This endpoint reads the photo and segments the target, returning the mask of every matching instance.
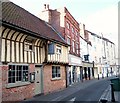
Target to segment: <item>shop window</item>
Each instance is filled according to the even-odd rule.
[[[53,80],[55,78],[60,78],[61,74],[60,76],[60,66],[52,66],[52,76]]]
[[[23,82],[27,82],[28,80],[28,65],[9,65],[8,74],[8,83],[12,83]]]

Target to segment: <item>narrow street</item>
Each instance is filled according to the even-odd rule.
[[[91,85],[86,88],[82,89],[75,93],[71,95],[66,98],[65,98],[62,100],[60,101],[84,101],[82,102],[87,101],[91,101],[91,102],[95,101],[99,101],[100,98],[103,93],[108,86],[109,86],[110,82],[111,81],[105,80],[101,81],[100,81]]]
[[[67,102],[72,101],[72,102],[76,101],[80,101],[84,102],[88,101],[91,102],[95,101],[98,102],[104,92],[108,87],[110,84],[109,78],[104,78],[106,79],[101,79],[99,80],[95,79],[91,80],[87,80],[82,83],[79,83],[70,87],[69,87],[64,90],[57,92],[45,95],[37,96],[34,97],[28,100],[26,100],[23,102],[28,101],[26,102],[30,101],[34,102],[35,101],[40,101],[38,102],[44,101],[51,102],[56,101],[58,103],[62,101]]]

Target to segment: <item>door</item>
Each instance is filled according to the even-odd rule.
[[[41,76],[42,78],[41,73],[42,75],[41,71],[41,67],[35,67],[35,93],[36,95],[42,93],[42,85]]]

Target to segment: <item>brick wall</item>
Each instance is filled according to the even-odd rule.
[[[27,85],[18,87],[6,88],[7,83],[8,79],[8,65],[4,66],[1,66],[2,72],[2,97],[3,101],[17,101],[22,100],[33,97],[34,93],[34,83],[31,83]],[[30,70],[28,71],[33,72],[34,70],[34,65],[32,64],[30,64],[29,67]]]
[[[60,66],[61,78],[62,79],[56,80],[52,80],[52,65],[46,65],[44,68],[44,72],[43,70],[44,76],[43,78],[44,82],[43,80],[44,84],[44,93],[46,94],[51,92],[60,90],[65,88],[66,86],[66,82],[65,77],[66,79],[65,70],[65,66]]]

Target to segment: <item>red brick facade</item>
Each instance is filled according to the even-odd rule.
[[[46,94],[54,91],[58,91],[62,89],[66,88],[66,82],[65,77],[66,79],[65,75],[66,77],[65,72],[65,66],[60,66],[61,79],[52,80],[52,65],[46,65],[44,68],[43,75],[44,75],[43,79],[44,78],[43,80],[44,84],[44,93]]]
[[[27,85],[23,86],[16,87],[6,88],[6,87],[8,83],[8,65],[4,65],[6,66],[1,66],[2,72],[2,101],[17,101],[22,100],[33,97],[34,93],[34,83],[31,83]],[[30,64],[32,65],[29,65],[29,72],[33,72],[34,70],[34,65]]]
[[[79,35],[80,31],[79,24],[70,13],[67,9],[66,7],[62,8],[53,10],[49,9],[49,8],[41,12],[40,18],[41,18],[46,21],[50,23],[62,36],[69,45],[70,43],[70,54],[72,54],[76,56],[80,57],[80,33]],[[70,42],[68,43],[68,39],[70,39]],[[68,25],[69,23],[69,27],[68,29]],[[73,43],[74,41],[74,45]],[[73,49],[74,47],[74,51]]]

